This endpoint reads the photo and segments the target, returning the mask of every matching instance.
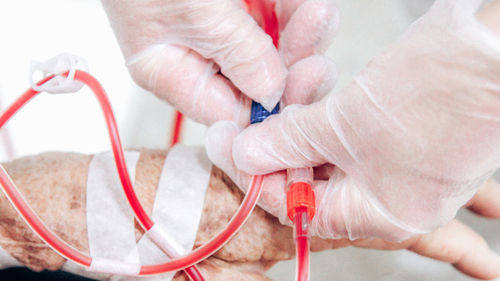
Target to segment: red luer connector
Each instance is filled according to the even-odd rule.
[[[315,214],[315,194],[310,184],[306,182],[295,182],[291,184],[287,193],[287,215],[293,222],[297,208],[302,207],[306,207],[309,218],[311,221]]]

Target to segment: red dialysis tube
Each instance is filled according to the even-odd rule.
[[[305,281],[309,280],[309,246],[310,239],[309,226],[315,212],[315,196],[311,186],[313,178],[313,173],[311,168],[296,168],[287,170],[287,186],[289,189],[287,192],[287,209],[288,215],[294,224],[294,235],[296,242],[296,257],[297,261],[296,270],[296,281]],[[279,23],[275,11],[275,3],[271,1],[261,0],[245,0],[249,12],[259,23],[264,31],[271,37],[274,45],[278,49],[279,37]]]
[[[255,176],[240,208],[230,221],[227,227],[211,240],[186,256],[160,264],[142,266],[139,275],[148,275],[180,270],[190,266],[208,257],[221,247],[236,233],[254,208],[260,194],[263,176]],[[95,78],[83,71],[77,70],[74,79],[87,85],[95,94],[103,110],[115,157],[115,163],[119,172],[120,179],[130,205],[133,209],[137,219],[146,230],[152,229],[154,223],[141,205],[133,189],[125,163],[119,135],[115,119],[111,107],[104,90]],[[49,229],[40,219],[26,201],[4,169],[0,165],[0,181],[2,189],[11,203],[29,226],[38,236],[54,250],[69,260],[86,267],[90,267],[92,258],[69,245]],[[0,129],[24,105],[40,92],[29,89],[8,108],[0,117]],[[37,83],[41,85],[55,76],[50,76]],[[201,275],[195,270],[191,270],[191,276]],[[68,76],[68,71],[60,76]]]
[[[240,208],[224,230],[210,241],[186,256],[162,264],[142,266],[140,275],[158,274],[169,271],[175,271],[185,268],[198,262],[209,256],[217,250],[236,233],[253,209],[256,203],[260,193],[263,176],[255,176],[245,197]],[[93,77],[82,71],[76,71],[75,79],[88,85],[94,92],[102,107],[112,142],[113,152],[121,181],[129,203],[141,225],[147,230],[153,227],[154,223],[144,210],[139,201],[132,187],[129,175],[124,162],[123,151],[120,141],[115,119],[103,88]],[[50,246],[57,252],[68,259],[87,267],[91,264],[92,258],[71,247],[46,227],[36,214],[29,206],[3,168],[0,171],[0,180],[2,184],[2,188],[13,205],[32,229]],[[269,6],[268,2],[245,0],[249,7],[250,12],[260,11],[263,29],[273,38],[273,43],[277,46],[279,35],[279,30],[273,5]],[[40,92],[30,89],[0,116],[0,128],[26,103]],[[305,245],[300,238],[297,242],[298,258],[298,276],[305,276],[301,273],[304,269],[303,257],[308,257],[308,241]],[[178,112],[174,133],[175,137],[173,143],[178,140],[182,116]],[[201,274],[193,267],[186,272],[194,280],[202,280]],[[42,80],[39,85],[51,79],[52,75]],[[301,213],[297,208],[296,214]]]
[[[307,208],[303,207],[297,207],[295,215],[293,222],[294,222],[294,237],[296,241],[296,281],[304,281],[309,280],[310,273],[309,266],[309,257],[310,237],[309,228],[310,224],[310,220],[309,216],[307,212]]]

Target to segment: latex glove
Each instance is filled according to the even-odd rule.
[[[282,32],[280,40],[280,53],[289,67],[289,74],[287,78],[285,91],[280,106],[283,108],[290,104],[310,104],[321,99],[334,87],[337,76],[336,68],[332,61],[323,55],[333,38],[338,27],[339,17],[338,11],[329,0],[302,0],[294,1],[297,7],[289,21],[286,29]],[[242,190],[246,191],[251,179],[250,175],[237,169],[233,162],[231,154],[232,141],[241,129],[237,123],[220,121],[211,126],[207,133],[206,145],[207,153],[211,161],[225,172]],[[283,192],[277,192],[273,189],[264,188],[258,204],[268,212],[279,217],[282,223],[287,223]],[[282,170],[264,178],[264,186],[274,186],[276,182],[281,185],[285,174]]]
[[[351,239],[376,237],[388,240],[402,240],[416,234],[427,233],[447,223],[499,166],[500,162],[500,38],[476,20],[474,14],[481,1],[463,0],[438,0],[426,14],[412,25],[406,33],[384,53],[376,58],[343,90],[309,106],[289,106],[280,114],[250,127],[237,136],[239,130],[229,122],[220,122],[209,131],[209,139],[219,139],[221,146],[232,147],[232,152],[218,147],[222,159],[213,159],[216,164],[220,165],[242,185],[248,184],[251,174],[275,173],[265,178],[263,195],[261,203],[265,209],[284,219],[284,196],[285,174],[279,171],[289,167],[316,167],[314,184],[317,198],[317,212],[312,223],[312,230],[319,236],[332,238],[347,237]]]
[[[132,77],[142,87],[154,93],[194,120],[206,124],[211,124],[218,120],[233,120],[241,124],[247,124],[249,119],[251,99],[258,101],[270,111],[278,102],[284,91],[287,69],[283,60],[270,39],[247,12],[242,1],[226,0],[167,0],[127,1],[103,0],[103,4],[116,35]],[[276,10],[280,26],[287,30],[289,21],[301,1],[277,0]],[[317,19],[302,18],[291,25],[299,28],[306,21],[317,21]],[[287,56],[286,63],[291,64],[294,59]],[[284,48],[283,53],[288,54],[289,50]],[[302,57],[312,55],[301,53]],[[294,48],[301,48],[299,43]],[[319,19],[326,18],[320,15]]]

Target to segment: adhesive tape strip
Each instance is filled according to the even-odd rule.
[[[199,225],[211,170],[211,164],[203,148],[177,145],[169,151],[164,164],[153,207],[152,216],[155,224],[148,234],[161,235],[164,239],[158,239],[163,245],[161,247],[173,252],[182,252],[170,254],[183,254],[191,250],[194,244]],[[139,241],[138,247],[142,265],[164,262],[171,259],[145,234]],[[113,278],[112,280],[170,281],[176,273],[172,272],[143,278],[131,277]]]
[[[90,256],[94,259],[89,270],[109,273],[131,275],[138,273],[140,262],[136,244],[134,221],[134,214],[127,201],[120,182],[113,156],[111,152],[105,152],[94,156],[89,166],[87,185],[87,226]],[[140,152],[125,152],[125,160],[132,182],[134,182],[136,165],[140,155]],[[106,260],[115,260],[116,264],[111,264]],[[105,266],[110,266],[107,272]],[[128,269],[126,265],[130,265]]]
[[[186,252],[191,250],[194,244],[200,219],[211,170],[211,164],[203,148],[201,147],[191,147],[178,145],[170,150],[165,162],[159,184],[153,208],[153,217],[156,223],[169,233],[172,238],[183,247]]]
[[[140,264],[137,263],[133,264],[125,262],[118,261],[114,259],[109,259],[96,257],[92,259],[91,267],[92,271],[97,272],[116,274],[123,275],[129,275],[134,276],[138,274],[140,270]]]
[[[37,91],[45,91],[51,93],[71,93],[79,91],[83,86],[84,84],[78,81],[74,80],[77,65],[78,66],[83,67],[83,70],[88,71],[88,64],[85,59],[68,53],[62,53],[44,62],[31,61],[30,82],[33,89]],[[54,77],[43,84],[39,86],[33,81],[33,76],[35,72],[41,72],[45,77],[54,73]],[[69,71],[67,78],[57,75],[66,71]]]
[[[147,233],[148,237],[165,253],[171,258],[177,258],[182,256],[186,253],[186,249],[173,237],[169,233],[167,229],[159,223],[156,223]]]

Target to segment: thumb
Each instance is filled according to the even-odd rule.
[[[288,168],[312,167],[327,163],[337,164],[338,156],[343,150],[342,145],[329,123],[326,112],[326,98],[321,101],[310,105],[293,105],[286,107],[282,113],[270,117],[262,123],[251,125],[235,138],[232,152],[235,165],[240,169],[250,174],[264,174]]]

